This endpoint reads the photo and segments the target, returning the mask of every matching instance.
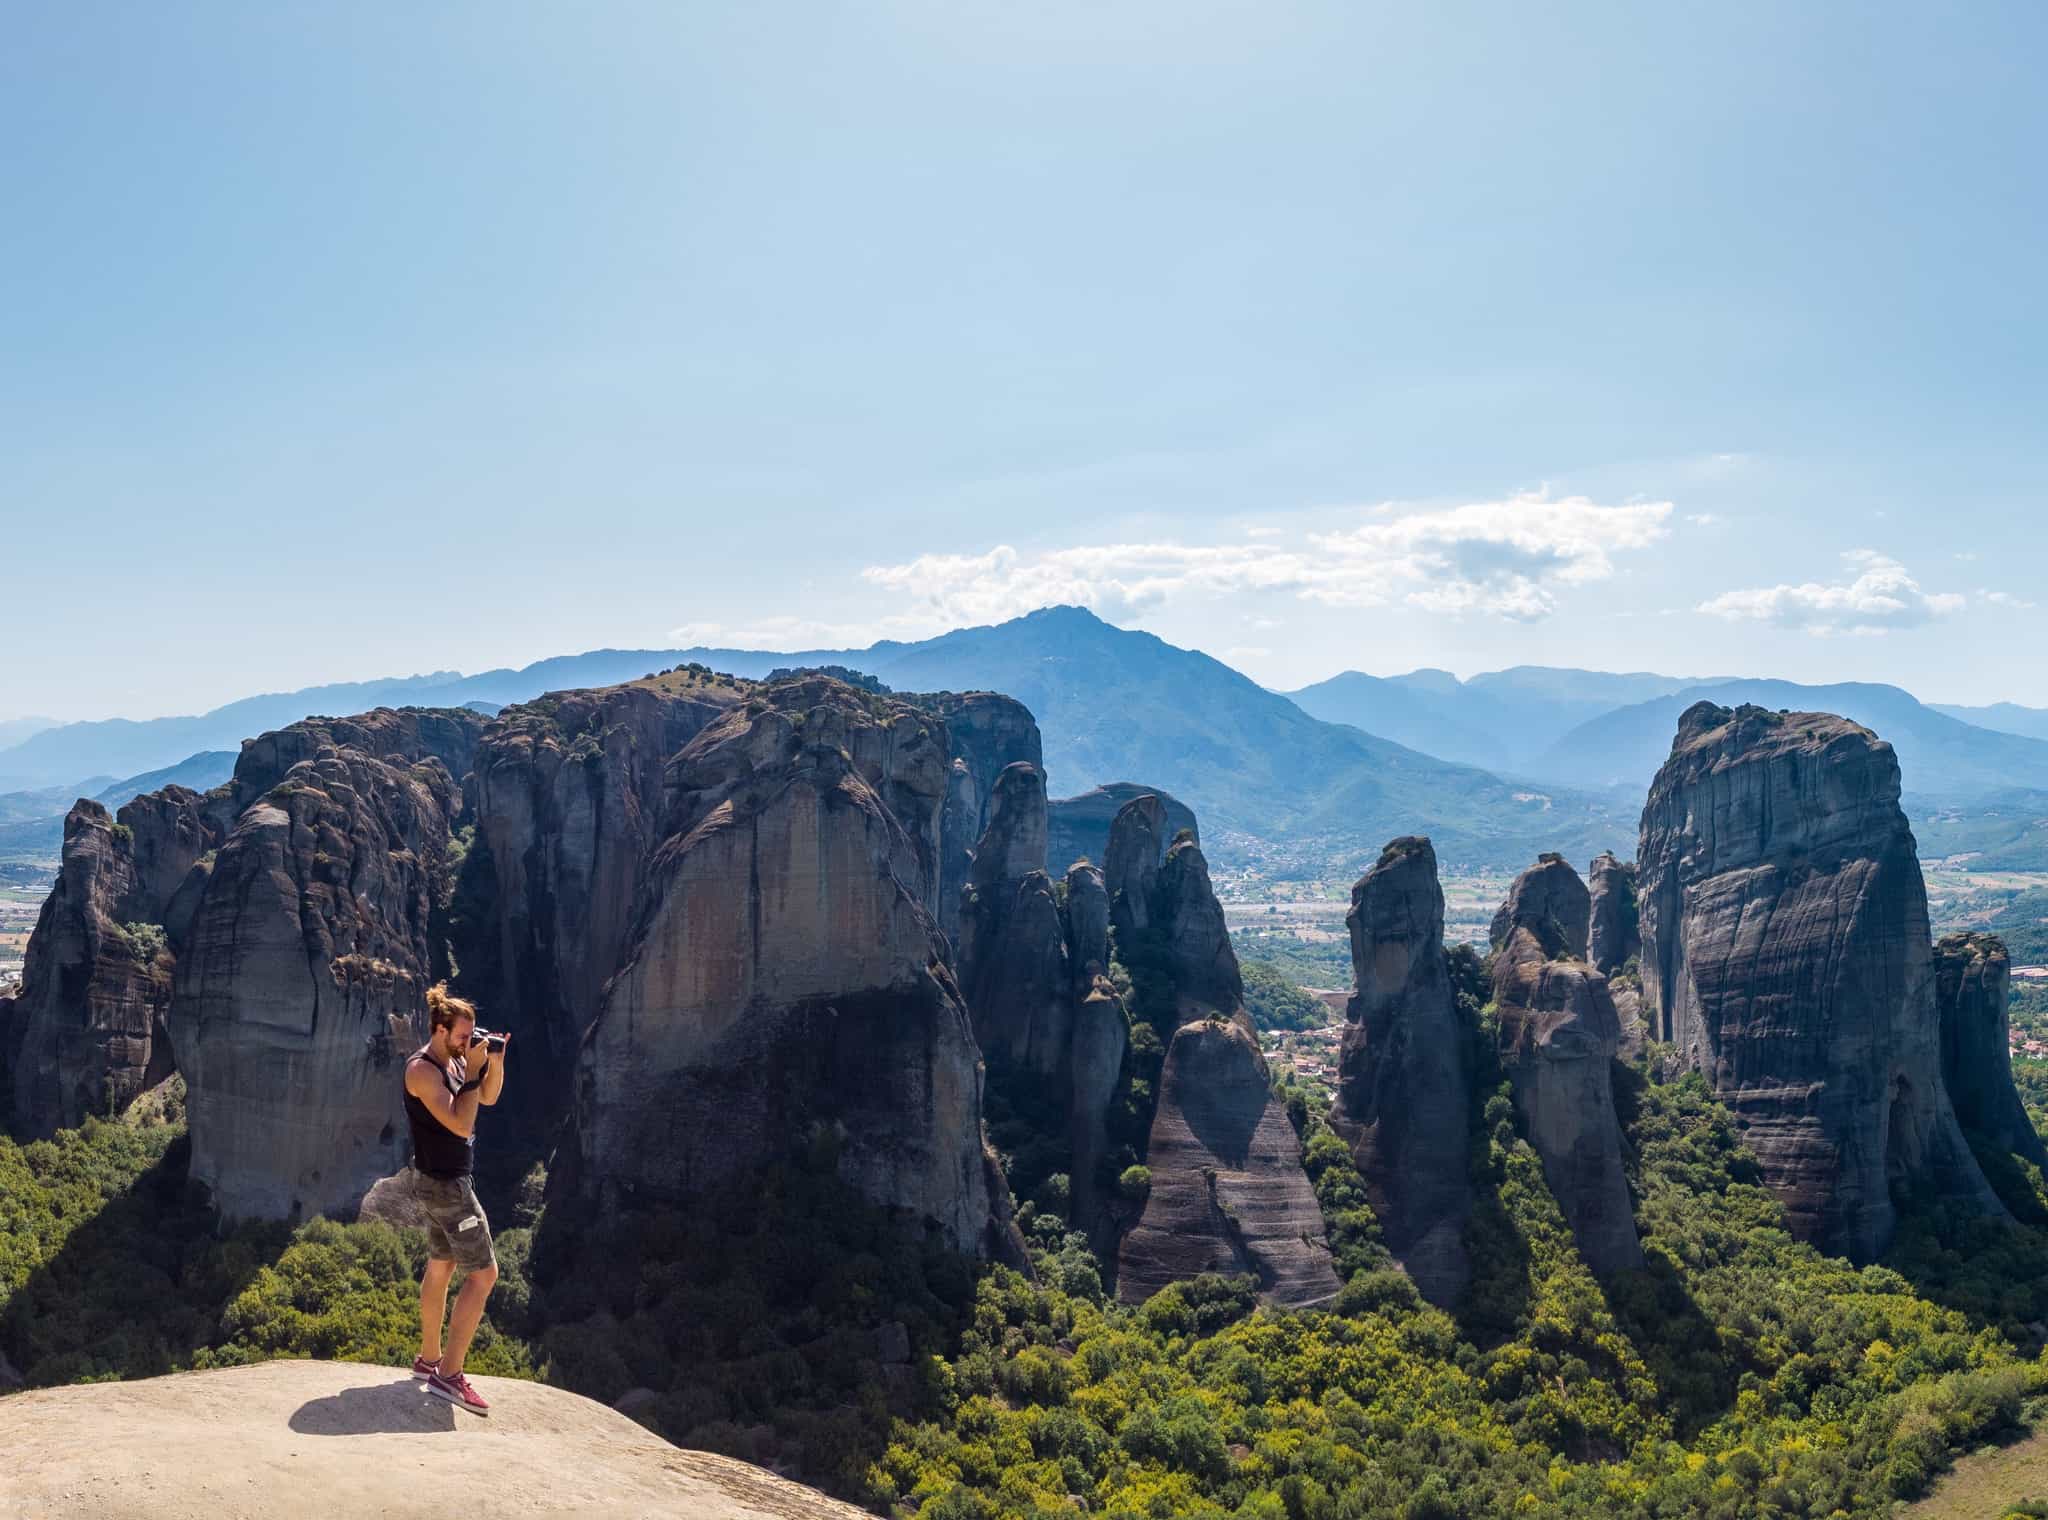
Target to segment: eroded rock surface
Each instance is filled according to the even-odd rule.
[[[1588,888],[1563,857],[1554,853],[1541,854],[1536,865],[1519,874],[1491,923],[1488,940],[1496,951],[1504,946],[1514,926],[1527,927],[1535,934],[1547,954],[1583,960],[1587,957],[1592,902]]]
[[[1614,1104],[1611,1071],[1620,1036],[1619,1021],[1604,978],[1587,962],[1554,954],[1553,917],[1531,898],[1533,923],[1513,922],[1495,961],[1493,989],[1499,1023],[1500,1055],[1530,1142],[1542,1160],[1546,1180],[1589,1267],[1602,1278],[1642,1262],[1624,1169],[1623,1141]]]
[[[1131,782],[1115,782],[1072,797],[1053,799],[1049,804],[1048,862],[1055,872],[1082,858],[1100,866],[1106,862],[1111,830],[1116,814],[1133,799],[1147,795],[1157,796],[1164,812],[1163,833],[1168,841],[1185,829],[1199,837],[1198,821],[1192,809],[1165,791]]]
[[[1636,875],[1633,863],[1621,863],[1610,853],[1604,852],[1593,860],[1589,869],[1590,917],[1587,957],[1603,975],[1612,976],[1640,952],[1641,944],[1636,892]]]
[[[809,1133],[835,1137],[841,1175],[871,1199],[929,1222],[960,1248],[990,1250],[996,1225],[980,1130],[980,1065],[967,1010],[947,964],[945,940],[928,905],[939,877],[935,838],[951,775],[945,724],[905,702],[870,697],[826,679],[783,681],[707,726],[669,763],[666,832],[643,890],[632,946],[584,1043],[577,1072],[575,1122],[581,1185],[605,1206],[706,1191],[780,1155]]]
[[[942,826],[942,864],[938,885],[939,921],[951,941],[958,943],[961,894],[968,880],[977,843],[990,824],[989,808],[997,779],[1010,764],[1026,763],[1043,772],[1042,740],[1034,716],[1013,698],[990,692],[945,693],[909,698],[937,713],[945,722],[949,738],[949,781]]]
[[[1447,1307],[1463,1293],[1471,1274],[1463,1233],[1471,1211],[1470,1144],[1473,1027],[1458,1013],[1445,961],[1443,930],[1444,905],[1433,848],[1426,838],[1406,837],[1387,844],[1378,862],[1354,885],[1348,921],[1356,990],[1349,1005],[1330,1124],[1351,1147],[1388,1247],[1430,1302]]]
[[[151,888],[169,863],[138,862],[133,830],[118,828],[101,804],[81,799],[66,818],[62,868],[29,942],[21,996],[0,1003],[0,1053],[10,1084],[13,1132],[24,1139],[40,1138],[119,1108],[169,1072],[169,1051],[162,1025],[171,998],[170,956]]]
[[[464,971],[475,972],[485,952],[497,958],[486,1004],[490,1022],[513,1033],[522,1054],[517,1100],[530,1123],[561,1117],[581,1035],[600,1005],[603,987],[624,958],[637,896],[662,833],[666,761],[716,717],[745,696],[752,685],[679,671],[616,687],[556,694],[504,710],[477,747],[469,783],[470,815],[489,869],[496,943],[472,951]]]
[[[1656,1034],[1703,1072],[1732,1111],[1798,1237],[1863,1262],[1883,1251],[1894,1230],[1891,1184],[1925,1183],[1984,1212],[2002,1211],[1964,1142],[1943,1080],[1925,890],[1909,826],[1899,804],[1900,775],[1892,747],[1861,726],[1831,715],[1702,704],[1687,710],[1645,806],[1638,857],[1644,1000]]]
[[[194,1178],[209,1187],[226,1216],[278,1218],[350,1210],[373,1181],[398,1169],[408,1149],[400,1102],[400,1064],[410,1045],[424,1039],[424,991],[433,976],[433,917],[460,795],[444,764],[433,756],[403,768],[352,750],[321,746],[241,815],[209,873],[177,965],[169,1028],[187,1088]]]
[[[2011,1076],[2008,1010],[2010,959],[2003,941],[1986,933],[1955,933],[1943,937],[1934,947],[1937,1004],[1940,1018],[1941,1070],[1957,1119],[1965,1130],[2048,1171],[2048,1152],[2029,1119]]]
[[[1142,1216],[1121,1242],[1118,1270],[1118,1295],[1127,1304],[1141,1301],[1168,1284],[1208,1272],[1252,1274],[1265,1297],[1282,1306],[1298,1307],[1327,1300],[1339,1289],[1316,1200],[1301,1167],[1299,1142],[1283,1108],[1270,1093],[1267,1069],[1248,1021],[1241,1013],[1233,1019],[1197,1019],[1176,1031],[1167,1053],[1147,1158],[1153,1181]]]
[[[1242,980],[1202,853],[1191,832],[1166,845],[1164,804],[1147,794],[1124,805],[1113,824],[1104,874],[1114,938],[1143,996],[1176,1019],[1161,1071],[1144,1161],[1153,1179],[1142,1213],[1118,1251],[1118,1293],[1125,1302],[1138,1302],[1168,1283],[1207,1271],[1251,1272],[1272,1302],[1293,1306],[1319,1301],[1337,1290],[1318,1206],[1301,1165],[1301,1146],[1283,1107],[1271,1094],[1267,1069],[1242,1001]]]

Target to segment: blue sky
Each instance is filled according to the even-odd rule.
[[[0,347],[0,541],[15,654],[0,678],[0,714],[155,715],[315,681],[506,664],[599,645],[866,643],[1074,599],[1288,687],[1338,671],[1533,663],[1895,681],[1933,699],[2048,701],[2043,348],[2047,11],[2037,5],[1385,6],[1362,4],[306,5],[201,3],[18,8],[0,62],[6,340]]]

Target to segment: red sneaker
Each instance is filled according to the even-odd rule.
[[[461,1373],[445,1374],[436,1369],[427,1378],[427,1391],[480,1415],[488,1415],[489,1405]]]
[[[412,1365],[412,1376],[417,1379],[427,1379],[438,1370],[438,1359],[430,1360],[416,1356]]]

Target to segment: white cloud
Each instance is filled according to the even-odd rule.
[[[1828,585],[1815,582],[1728,591],[1699,604],[1696,610],[1733,621],[1765,621],[1822,635],[1842,632],[1869,636],[1920,625],[1963,608],[1966,599],[1957,593],[1926,593],[1901,563],[1871,549],[1857,549],[1844,554],[1846,579]]]
[[[1687,514],[1686,521],[1699,526],[1711,526],[1720,521],[1718,515],[1710,512]]]
[[[994,622],[1052,603],[1075,603],[1111,619],[1140,617],[1175,596],[1251,592],[1281,593],[1333,605],[1368,606],[1399,600],[1426,610],[1456,615],[1477,610],[1521,621],[1535,621],[1555,611],[1555,588],[1605,579],[1616,572],[1612,554],[1647,547],[1668,535],[1671,502],[1601,505],[1581,496],[1557,499],[1533,492],[1498,501],[1424,510],[1383,503],[1352,528],[1309,534],[1301,546],[1269,541],[1215,545],[1133,543],[1081,546],[1027,554],[1002,544],[980,555],[926,554],[904,564],[871,566],[861,573],[868,583],[906,598],[917,617],[945,627]]]
[[[1996,605],[2020,609],[2030,609],[2036,606],[2035,602],[2004,591],[1984,589],[1980,588],[1977,594],[1982,600]]]

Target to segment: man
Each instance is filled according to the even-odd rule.
[[[495,1105],[503,1089],[505,1048],[470,1047],[477,1020],[474,1005],[452,996],[441,983],[428,991],[429,1042],[407,1060],[404,1075],[404,1105],[411,1129],[415,1196],[428,1222],[429,1251],[421,1289],[421,1347],[413,1365],[413,1376],[425,1379],[429,1391],[476,1414],[488,1414],[488,1404],[463,1375],[463,1362],[498,1272],[489,1227],[473,1188],[474,1128],[480,1106]],[[441,1330],[450,1281],[458,1265],[465,1271],[444,1347]]]

